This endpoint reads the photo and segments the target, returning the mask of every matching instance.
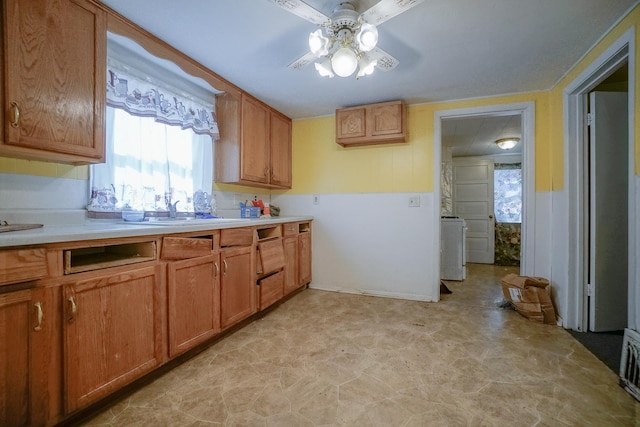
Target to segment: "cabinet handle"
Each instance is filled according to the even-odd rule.
[[[265,177],[269,177],[269,173],[270,169],[269,167],[265,167],[264,175]]]
[[[73,296],[69,296],[68,301],[70,304],[71,311],[71,315],[68,320],[69,322],[73,322],[75,319],[77,312],[77,307],[75,302]]]
[[[218,277],[220,272],[220,268],[218,263],[216,262],[214,263],[215,267],[215,277]]]
[[[34,327],[34,331],[39,331],[42,329],[43,313],[42,306],[40,302],[37,302],[33,304],[36,309],[37,323],[38,324]]]
[[[228,265],[226,260],[227,259],[223,260],[224,270],[223,269],[223,274],[226,275],[228,269]]]
[[[18,104],[14,101],[13,100],[10,104],[13,110],[13,119],[10,124],[12,128],[17,128],[19,127],[20,113],[20,109]]]

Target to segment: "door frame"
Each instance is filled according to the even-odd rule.
[[[583,213],[586,208],[584,179],[585,169],[584,165],[586,130],[587,95],[592,90],[614,71],[626,62],[628,67],[628,143],[629,155],[628,228],[629,232],[628,253],[628,326],[639,328],[636,307],[640,307],[640,292],[636,283],[636,240],[636,211],[634,146],[635,138],[634,132],[635,72],[635,30],[633,26],[616,40],[563,90],[564,130],[564,183],[566,190],[568,213],[567,223],[568,237],[567,317],[563,326],[578,331],[587,331],[589,307],[584,267],[586,262],[586,244],[584,237],[586,226]]]
[[[435,268],[433,283],[439,286],[440,280],[440,206],[441,190],[440,183],[441,179],[442,127],[442,120],[447,119],[521,114],[523,145],[523,204],[521,238],[521,259],[520,270],[522,275],[533,275],[534,267],[535,185],[535,102],[523,102],[519,103],[501,104],[446,110],[439,110],[434,113],[434,198],[433,228],[436,232],[437,237],[433,243],[433,252],[436,257]],[[434,291],[436,295],[440,296],[438,291]]]

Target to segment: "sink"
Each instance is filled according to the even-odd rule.
[[[134,225],[143,225],[166,226],[183,226],[207,224],[212,224],[234,222],[251,221],[247,218],[209,218],[205,219],[189,217],[183,217],[173,218],[162,217],[158,218],[151,218],[147,221],[135,222],[126,222],[127,224]]]

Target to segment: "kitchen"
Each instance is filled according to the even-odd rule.
[[[438,241],[439,200],[435,170],[437,162],[434,114],[444,110],[479,108],[503,104],[535,103],[535,196],[534,262],[525,273],[550,278],[554,286],[557,307],[566,327],[574,327],[567,275],[562,267],[569,255],[564,247],[553,245],[553,241],[563,234],[569,219],[565,204],[566,191],[563,182],[565,176],[562,108],[563,90],[573,78],[587,68],[594,57],[601,54],[626,30],[637,27],[640,15],[635,7],[609,31],[599,33],[603,36],[583,60],[576,63],[569,73],[547,90],[475,98],[466,100],[417,103],[408,105],[408,144],[344,149],[335,144],[335,118],[331,115],[301,117],[292,122],[292,186],[290,190],[272,190],[228,184],[215,184],[213,190],[219,210],[235,211],[237,203],[258,196],[280,207],[285,216],[313,217],[313,288],[424,301],[438,301],[438,248],[432,244]],[[20,218],[46,208],[48,218],[67,216],[69,209],[82,211],[88,200],[88,167],[23,160],[7,156],[0,159],[2,209],[16,211]],[[408,199],[418,197],[419,206],[409,208]],[[638,167],[636,161],[633,185],[638,186]],[[632,208],[638,217],[637,199]],[[274,7],[265,1],[261,8]],[[32,217],[28,222],[44,220]],[[371,245],[372,238],[381,244]],[[636,157],[638,143],[634,142]],[[334,80],[322,83],[339,83]]]

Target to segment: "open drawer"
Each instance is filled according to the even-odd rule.
[[[257,269],[257,274],[268,274],[283,269],[285,264],[284,248],[282,238],[282,230],[280,226],[257,229],[258,264]]]

